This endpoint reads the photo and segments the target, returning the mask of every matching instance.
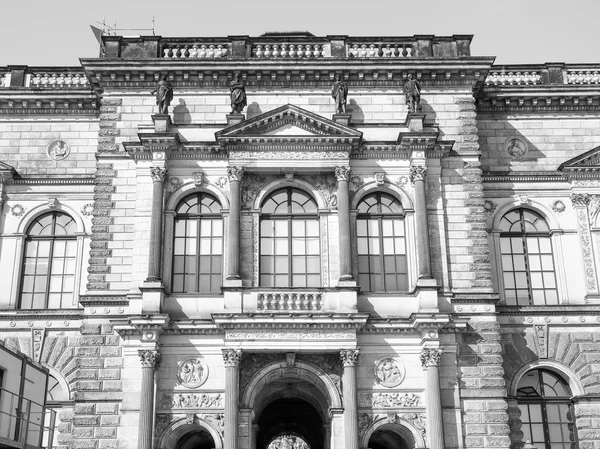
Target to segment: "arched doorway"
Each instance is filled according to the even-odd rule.
[[[215,445],[214,441],[210,434],[206,430],[201,429],[191,431],[179,438],[179,439],[173,449],[214,449]]]
[[[409,434],[409,442],[406,438],[406,435],[402,436],[399,432],[390,425],[388,426],[384,426],[376,430],[369,439],[368,447],[371,449],[413,449],[415,446]]]
[[[223,449],[223,439],[220,430],[208,421],[199,417],[198,415],[191,414],[184,417],[178,418],[168,423],[165,430],[158,435],[158,443],[155,447],[158,449]],[[166,419],[168,420],[168,414]]]
[[[372,449],[417,449],[426,447],[426,423],[424,414],[420,413],[404,413],[399,415],[391,413],[385,415],[381,414],[372,416],[364,415],[362,421],[366,424],[366,428],[361,434],[361,447]]]

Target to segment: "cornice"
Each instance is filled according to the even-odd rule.
[[[213,322],[222,329],[331,329],[360,329],[364,327],[367,322],[369,315],[359,313],[351,314],[329,313],[294,313],[293,316],[288,313],[248,313],[244,314],[212,314]]]
[[[79,302],[83,307],[103,306],[107,305],[112,306],[124,305],[128,305],[129,301],[126,295],[83,295],[79,297]]]
[[[67,319],[72,320],[83,319],[83,310],[79,309],[61,309],[57,310],[43,309],[34,309],[30,310],[4,310],[0,311],[0,320],[29,320],[52,319]]]
[[[91,177],[87,177],[57,178],[42,178],[38,177],[34,178],[22,177],[6,181],[6,184],[25,185],[95,185],[95,178]]]
[[[560,173],[545,172],[539,173],[509,173],[497,174],[485,173],[481,176],[484,183],[547,183],[549,182],[564,183],[568,182],[568,178],[564,175]]]
[[[496,304],[500,299],[499,293],[454,293],[451,298],[451,302],[454,304],[477,303]]]
[[[568,314],[587,315],[600,315],[600,305],[597,306],[588,304],[576,305],[544,306],[510,306],[499,304],[496,310],[499,315],[523,315],[527,316],[538,315],[564,315]]]

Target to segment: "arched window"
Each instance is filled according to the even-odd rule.
[[[197,192],[183,199],[176,208],[174,240],[172,286],[173,293],[203,293],[220,292],[222,281],[223,227],[221,212],[221,205],[216,198],[209,194],[202,192]]]
[[[358,273],[361,290],[373,292],[382,291],[408,291],[408,275],[406,241],[404,221],[404,210],[401,203],[391,195],[380,192],[375,192],[364,197],[358,205],[357,236]]]
[[[68,215],[61,212],[51,212],[40,216],[30,225],[26,234],[22,280],[20,292],[20,309],[58,309],[72,307],[73,303],[74,285],[76,266],[77,241],[75,236],[76,228],[76,222]]]
[[[510,211],[503,216],[500,223],[500,240],[505,301],[509,305],[558,305],[558,298],[555,271],[551,241],[548,224],[540,214],[532,210],[524,208],[519,208]]]
[[[260,287],[317,287],[321,286],[320,275],[319,219],[317,213],[317,205],[313,198],[303,191],[295,188],[285,188],[274,192],[263,201],[260,230]]]
[[[576,439],[573,417],[573,409],[571,401],[571,392],[567,383],[559,376],[552,371],[541,369],[535,369],[524,374],[519,382],[517,390],[517,399],[520,412],[521,430],[523,434],[523,442],[528,440],[539,449],[571,449]]]

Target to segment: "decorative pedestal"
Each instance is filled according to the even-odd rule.
[[[344,113],[340,114],[333,114],[332,119],[337,123],[341,124],[345,126],[349,126],[350,122],[351,114],[347,113]]]
[[[406,125],[411,132],[423,132],[423,126],[424,120],[426,115],[419,113],[408,113],[406,121]]]
[[[168,132],[169,128],[172,124],[171,117],[167,114],[156,114],[151,117],[153,121],[155,128],[155,133],[164,133]]]
[[[228,114],[226,115],[227,121],[228,126],[234,125],[239,123],[245,120],[245,118],[244,114],[240,113],[235,113],[233,114]]]

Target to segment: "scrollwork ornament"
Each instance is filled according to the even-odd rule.
[[[573,193],[571,195],[571,201],[574,207],[585,207],[589,205],[591,201],[591,197],[589,194]]]
[[[423,348],[420,355],[420,360],[423,368],[426,368],[430,366],[439,366],[441,359],[442,350],[433,348]]]
[[[241,358],[242,352],[241,350],[229,349],[223,349],[222,352],[224,363],[226,367],[240,366],[239,365]]]
[[[25,211],[25,209],[22,205],[18,204],[15,204],[15,205],[11,207],[11,214],[16,217],[20,217],[24,215]]]
[[[242,179],[244,174],[244,168],[242,167],[231,166],[227,168],[227,175],[230,183],[236,181],[241,182]]]
[[[152,166],[150,169],[150,174],[153,182],[164,182],[166,178],[168,173],[166,167]]]
[[[415,166],[410,167],[409,176],[410,182],[414,184],[417,181],[424,181],[427,174],[427,167],[419,165],[415,165]]]
[[[343,181],[348,181],[350,177],[351,171],[350,167],[346,166],[336,166],[334,170],[335,176],[338,182]]]
[[[411,423],[419,432],[424,439],[426,437],[427,429],[427,422],[424,414],[418,413],[403,413],[398,416],[402,419]]]
[[[357,349],[340,349],[340,356],[343,363],[344,367],[352,366],[356,366],[358,362],[359,352],[361,352]]]
[[[155,350],[138,350],[138,354],[143,368],[150,368],[154,369],[158,367],[160,363],[161,359],[161,355],[159,351]]]

